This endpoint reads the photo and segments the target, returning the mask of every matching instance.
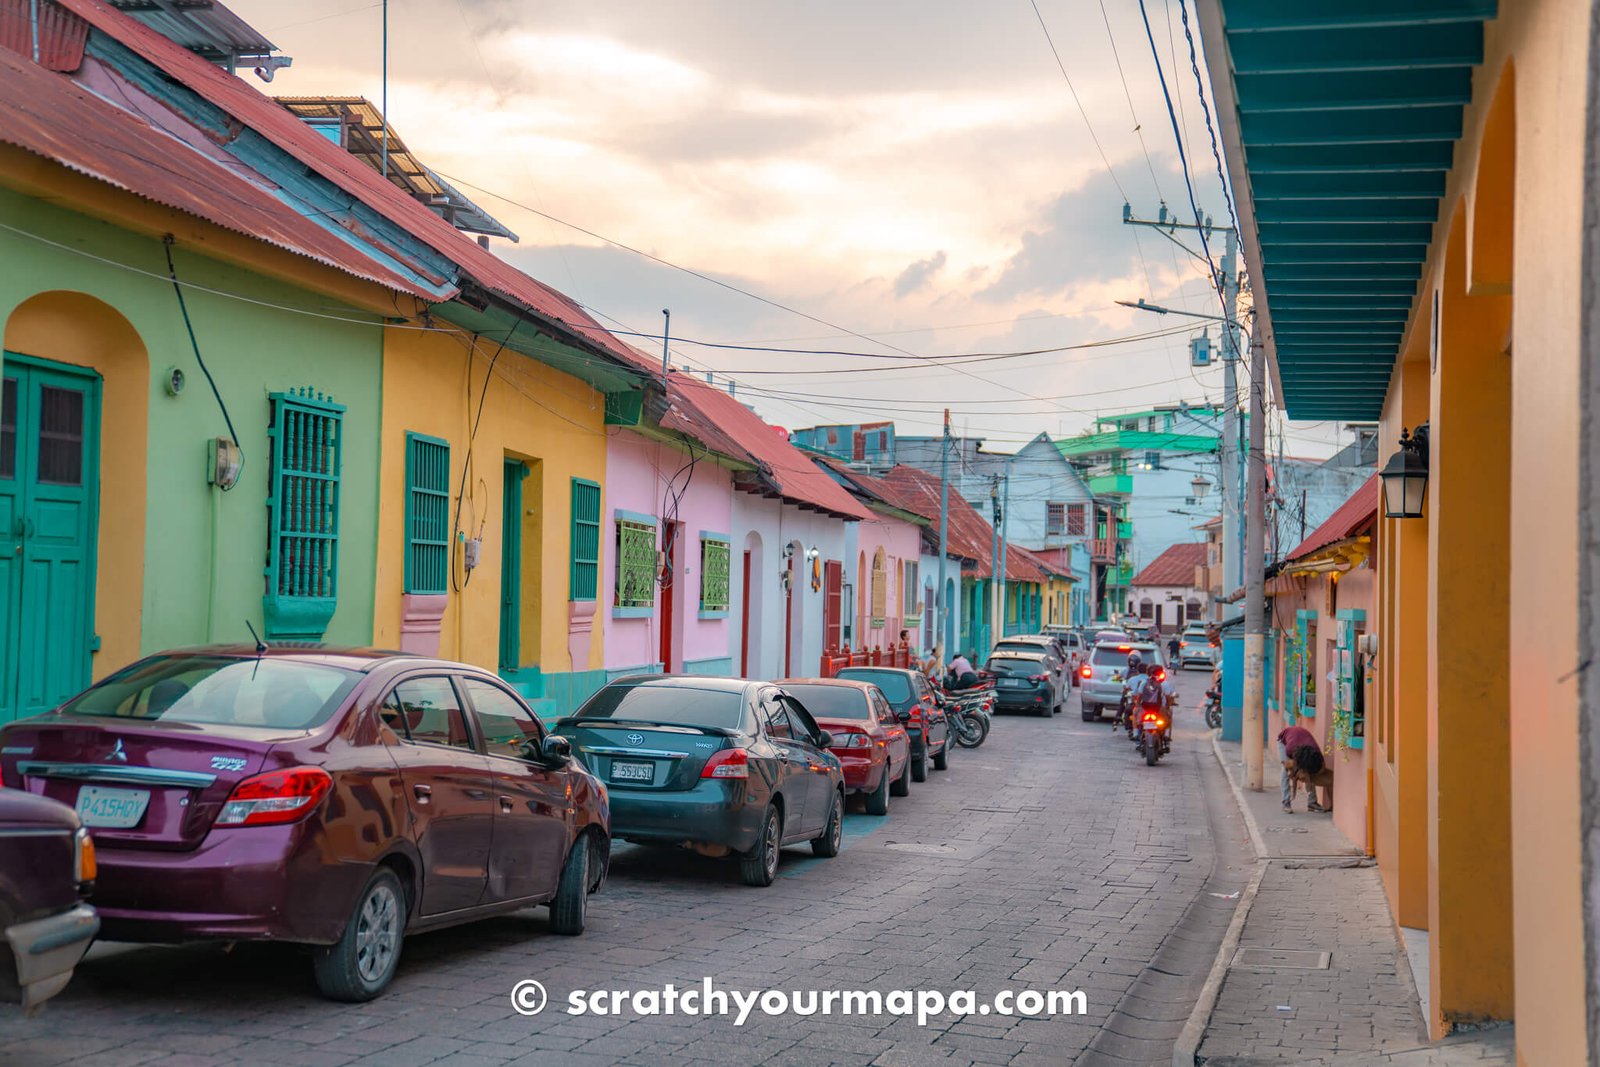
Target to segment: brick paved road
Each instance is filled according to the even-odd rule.
[[[391,992],[369,1005],[338,1005],[317,998],[303,953],[288,947],[96,947],[69,988],[35,1021],[0,1014],[0,1063],[19,1066],[156,1063],[181,1067],[241,1061],[310,1067],[538,1064],[1044,1064],[1165,1061],[1228,916],[1204,890],[1227,889],[1233,874],[1224,863],[1209,886],[1215,852],[1204,793],[1219,775],[1193,710],[1206,675],[1182,676],[1188,727],[1171,758],[1150,769],[1106,726],[1079,722],[1075,701],[1054,720],[1003,716],[983,749],[955,753],[950,768],[895,802],[887,819],[851,813],[844,854],[830,861],[787,849],[779,881],[767,891],[743,887],[732,865],[665,850],[620,847],[610,882],[591,909],[589,932],[575,940],[548,935],[544,910],[411,939]],[[696,986],[708,975],[723,989],[974,989],[982,1001],[1001,990],[1083,989],[1089,1010],[1082,1018],[939,1017],[920,1027],[914,1018],[754,1016],[741,1028],[728,1018],[568,1016],[563,1010],[568,991]],[[551,1007],[536,1018],[514,1014],[507,994],[516,980],[532,977],[549,987]],[[1160,950],[1162,967],[1146,972]]]

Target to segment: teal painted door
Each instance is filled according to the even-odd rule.
[[[3,411],[0,415],[0,719],[24,717],[46,711],[88,684],[94,632],[93,614],[98,488],[99,379],[20,359],[6,353],[3,377]]]
[[[528,466],[519,460],[506,459],[503,466],[503,494],[500,640],[499,666],[502,671],[516,671],[521,665],[520,611],[521,607],[522,512],[522,483],[528,472]]]

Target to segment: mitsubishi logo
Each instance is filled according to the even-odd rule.
[[[118,738],[113,749],[106,755],[105,760],[110,761],[127,762],[127,757],[124,751],[122,738]]]

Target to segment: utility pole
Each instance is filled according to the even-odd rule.
[[[1003,633],[1004,587],[1003,572],[994,572],[993,565],[1001,559],[1000,536],[1003,508],[999,492],[1000,474],[991,475],[991,508],[992,512],[991,549],[991,584],[989,602],[991,623],[990,648]]]
[[[945,408],[941,444],[941,468],[938,588],[936,596],[938,631],[935,644],[940,664],[947,662],[946,640],[948,635],[948,623],[951,606],[948,602],[946,572],[948,548],[948,517],[950,422],[950,410]]]
[[[1220,484],[1223,533],[1223,576],[1224,596],[1240,588],[1245,552],[1241,523],[1244,473],[1237,448],[1240,440],[1236,369],[1240,354],[1238,325],[1235,321],[1240,281],[1237,266],[1237,233],[1231,228],[1214,226],[1208,217],[1204,223],[1182,223],[1162,205],[1157,220],[1139,219],[1132,214],[1130,205],[1124,204],[1123,224],[1151,227],[1171,235],[1176,230],[1204,230],[1208,236],[1221,230],[1225,239],[1219,274],[1225,313],[1222,319],[1222,351],[1224,366],[1223,428],[1220,437],[1218,480]]]
[[[1265,702],[1264,656],[1265,648],[1265,564],[1264,541],[1265,502],[1265,341],[1256,333],[1251,344],[1248,474],[1247,485],[1246,605],[1245,613],[1242,744],[1246,782],[1249,789],[1259,792],[1263,787],[1265,732],[1264,720]]]
[[[1007,539],[1005,533],[1005,525],[1008,521],[1009,507],[1009,486],[1010,464],[1015,457],[1014,453],[1007,461],[1003,477],[1002,508],[998,569],[1000,592],[1000,612],[997,618],[997,626],[1000,637],[1005,637],[1004,633],[1007,583],[1006,576]]]

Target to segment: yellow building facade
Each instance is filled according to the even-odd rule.
[[[1315,27],[1290,11],[1265,17],[1248,5],[1219,0],[1201,4],[1213,84],[1256,295],[1257,327],[1272,362],[1274,389],[1291,418],[1379,418],[1382,462],[1394,453],[1402,431],[1428,425],[1428,477],[1423,516],[1379,519],[1376,704],[1368,726],[1373,845],[1396,924],[1427,938],[1425,993],[1430,1033],[1514,1019],[1519,1064],[1574,1064],[1594,1062],[1596,877],[1585,847],[1596,781],[1587,676],[1594,640],[1584,623],[1593,503],[1584,458],[1592,453],[1594,254],[1584,235],[1595,228],[1595,13],[1581,0],[1438,4],[1424,26],[1400,10],[1347,10]],[[1319,125],[1362,98],[1367,129],[1389,125],[1391,136],[1368,155],[1362,132],[1344,131],[1339,189],[1284,177],[1283,152],[1298,152],[1302,172]],[[1282,60],[1294,32],[1318,32],[1319,71],[1263,101],[1256,75]],[[1361,51],[1359,32],[1386,41],[1392,56],[1346,81],[1329,72]],[[1414,284],[1402,268],[1411,242],[1421,263]]]
[[[487,339],[442,324],[435,330],[389,327],[384,342],[380,509],[374,639],[379,646],[405,648],[498,669],[534,699],[549,698],[565,706],[602,683],[603,615],[593,600],[574,600],[571,587],[574,501],[587,491],[602,514],[606,459],[605,396],[583,381]],[[408,593],[408,502],[417,496],[415,442],[424,438],[443,461],[448,542],[444,593]],[[507,514],[514,501],[521,514]]]

